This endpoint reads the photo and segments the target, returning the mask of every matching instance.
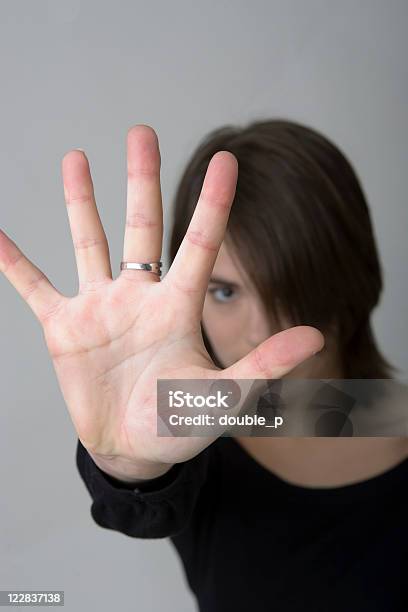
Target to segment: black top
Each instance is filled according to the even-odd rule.
[[[145,482],[134,490],[99,469],[78,439],[76,456],[78,469],[92,498],[91,515],[98,525],[137,538],[170,538],[182,560],[189,586],[196,597],[200,612],[408,612],[408,458],[377,476],[355,483],[333,488],[313,488],[294,485],[275,475],[249,455],[233,437],[222,436],[192,459],[175,465],[164,475]]]

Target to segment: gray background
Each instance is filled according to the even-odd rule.
[[[355,165],[369,200],[384,269],[386,287],[381,304],[374,315],[375,332],[386,356],[402,369],[401,378],[407,378],[408,336],[406,317],[408,224],[406,184],[408,138],[407,103],[407,1],[241,1],[173,2],[29,1],[3,0],[0,4],[1,120],[1,226],[62,292],[73,296],[77,290],[77,273],[62,189],[61,159],[72,148],[83,147],[89,158],[100,212],[109,240],[115,275],[121,258],[126,194],[126,133],[133,124],[146,123],[155,128],[160,141],[162,158],[162,184],[166,218],[170,218],[169,204],[184,164],[202,136],[219,125],[277,116],[300,120],[322,131],[339,145]],[[57,383],[40,328],[32,312],[7,280],[0,275],[1,386],[1,482],[0,589],[64,589],[67,610],[111,610],[116,603],[122,611],[173,610],[180,612],[196,610],[177,555],[168,540],[138,540],[95,526],[89,512],[90,498],[74,466],[76,435]]]

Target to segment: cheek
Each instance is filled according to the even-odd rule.
[[[202,320],[208,337],[213,346],[217,348],[219,352],[232,351],[237,344],[244,328],[243,318],[238,309],[235,309],[229,306],[224,307],[210,302],[211,298],[207,298],[204,306]]]
[[[227,337],[237,333],[237,330],[243,331],[247,321],[242,308],[237,307],[235,304],[227,305],[220,305],[213,302],[211,297],[207,297],[204,303],[203,314],[202,319],[206,329],[211,330],[215,333],[223,337]]]

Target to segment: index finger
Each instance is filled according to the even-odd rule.
[[[186,233],[170,268],[162,282],[169,283],[177,291],[188,296],[196,305],[201,313],[210,276],[225,234],[230,211],[235,194],[238,175],[238,163],[236,157],[228,151],[219,151],[212,157],[207,169],[198,201]]]

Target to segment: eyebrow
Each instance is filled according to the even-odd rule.
[[[211,275],[209,282],[210,283],[223,284],[228,285],[234,287],[239,287],[239,284],[220,277],[212,276]]]

